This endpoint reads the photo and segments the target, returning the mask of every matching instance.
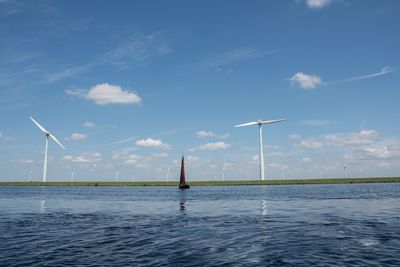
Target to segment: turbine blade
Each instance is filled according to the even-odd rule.
[[[247,126],[258,125],[258,122],[254,121],[256,122],[251,122],[238,125],[233,126],[235,127],[242,127]]]
[[[62,143],[58,140],[57,139],[54,135],[53,135],[49,133],[49,136],[60,146],[64,149],[66,148],[61,144]]]
[[[262,121],[262,124],[268,124],[275,123],[279,122],[286,121],[286,119],[277,119],[279,120],[274,120]]]
[[[31,117],[30,118],[40,130],[46,134],[49,134],[49,131],[48,131],[35,120]]]

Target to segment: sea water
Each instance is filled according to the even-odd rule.
[[[304,185],[204,187],[194,186],[184,192],[174,187],[0,187],[0,266],[400,266],[400,183],[380,184]]]

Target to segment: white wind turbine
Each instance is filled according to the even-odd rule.
[[[262,129],[262,125],[264,124],[268,124],[280,122],[285,121],[285,119],[279,119],[277,120],[267,120],[269,121],[260,120],[252,122],[245,123],[243,124],[233,126],[236,127],[240,127],[258,125],[259,127],[259,146],[260,144],[259,151],[260,173],[260,178],[261,180],[265,180],[264,167],[264,161],[263,148]]]
[[[57,140],[57,138],[53,135],[36,121],[31,117],[30,118],[40,130],[44,133],[46,138],[45,149],[44,161],[43,174],[43,182],[46,182],[47,176],[47,165],[48,149],[48,145],[49,137],[55,141],[58,145],[64,149],[66,148]]]
[[[115,182],[118,182],[119,171],[118,166],[115,171]]]
[[[221,172],[222,180],[225,181],[225,175],[226,163],[224,162],[222,169],[221,167]]]
[[[74,182],[74,170],[75,169],[71,168],[71,182]]]

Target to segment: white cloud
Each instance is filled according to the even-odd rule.
[[[299,72],[295,74],[288,80],[290,80],[292,84],[296,84],[301,88],[307,90],[316,88],[318,85],[325,84],[319,76],[311,75],[304,74],[303,72]]]
[[[84,134],[76,133],[74,133],[68,138],[74,141],[77,141],[86,139],[88,137]]]
[[[91,122],[85,122],[83,125],[83,127],[88,128],[95,128],[96,127],[95,123]]]
[[[159,148],[166,149],[170,149],[170,145],[162,142],[162,141],[158,139],[146,138],[148,139],[143,139],[136,141],[136,145],[139,146],[144,147]]]
[[[130,165],[133,166],[137,165],[139,160],[143,158],[142,157],[138,155],[132,154],[130,155],[129,155],[125,157],[124,157],[123,161],[126,165]]]
[[[62,158],[64,160],[77,163],[88,164],[92,164],[101,161],[101,153],[97,152],[90,154],[85,154],[77,156],[67,155]]]
[[[212,131],[206,131],[203,130],[199,131],[195,133],[198,138],[227,138],[229,137],[229,133],[228,135],[227,133],[222,135],[220,134],[213,133]]]
[[[314,138],[310,138],[306,139],[297,134],[292,134],[288,136],[290,138],[297,141],[297,144],[294,145],[297,147],[302,147],[306,148],[315,149],[323,147],[323,146],[322,142],[319,141]]]
[[[65,92],[66,93],[73,96],[85,97],[87,93],[86,90],[80,89],[66,89]]]
[[[306,3],[309,8],[316,9],[321,9],[327,6],[332,3],[332,0],[306,0]]]
[[[113,104],[138,104],[141,102],[141,98],[135,93],[124,90],[119,86],[113,85],[106,83],[103,84],[99,84],[92,87],[88,92],[86,96],[86,99],[95,101],[95,103],[100,105]]]
[[[125,157],[129,154],[128,151],[113,151],[112,154],[111,158],[115,160],[120,159]]]
[[[387,166],[392,165],[398,165],[400,161],[400,143],[387,144],[391,142],[388,140],[384,141],[380,141],[376,143],[369,145],[365,147],[355,149],[349,152],[344,155],[344,159],[348,162],[361,164],[362,163],[367,162],[367,165],[374,161],[374,165],[378,164],[379,165],[386,164]]]
[[[376,130],[363,130],[359,132],[343,133],[328,134],[320,136],[312,137],[308,138],[304,138],[297,134],[293,134],[289,135],[289,139],[290,138],[297,141],[296,147],[313,148],[320,148],[324,146],[354,146],[369,145],[373,144],[377,142],[377,138],[379,134]]]
[[[376,130],[363,130],[359,132],[344,133],[334,134],[329,134],[324,136],[325,140],[329,143],[335,145],[369,145],[375,143],[377,138],[379,134]]]
[[[115,104],[140,104],[142,100],[137,94],[128,90],[125,90],[121,87],[117,85],[111,85],[107,83],[102,83],[104,84],[99,84],[95,85],[88,90],[78,89],[66,89],[65,92],[70,95],[79,97],[94,101],[95,103],[100,105]]]
[[[302,160],[303,163],[308,163],[312,162],[312,159],[309,157],[303,157]]]
[[[385,67],[384,67],[379,71],[378,72],[366,75],[353,77],[348,79],[336,81],[339,82],[345,82],[349,81],[362,80],[371,78],[381,76],[395,71],[397,70],[390,68],[392,67],[387,66]]]
[[[110,143],[109,143],[105,145],[110,145],[121,144],[133,141],[133,140],[137,138],[134,136],[124,139],[120,140]]]
[[[191,150],[211,151],[220,150],[224,150],[230,147],[230,144],[228,144],[224,142],[215,142],[213,143],[209,143],[202,145],[199,146]]]
[[[379,147],[373,147],[365,148],[364,150],[368,156],[375,158],[389,158],[392,154],[392,153],[387,146],[383,146]]]

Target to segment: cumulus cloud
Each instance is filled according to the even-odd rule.
[[[67,94],[80,97],[89,100],[93,101],[97,104],[101,105],[114,104],[140,104],[142,100],[137,94],[128,90],[124,90],[122,87],[115,85],[111,85],[107,83],[99,84],[92,87],[88,90],[78,89],[70,89],[64,90]]]
[[[331,4],[332,2],[332,0],[306,0],[306,3],[309,8],[314,9],[321,9]]]
[[[86,99],[95,101],[95,103],[100,105],[113,104],[137,104],[141,103],[141,98],[135,93],[124,90],[119,86],[113,85],[106,83],[103,84],[99,84],[92,87],[88,92],[86,96]]]
[[[83,125],[83,127],[88,128],[95,128],[96,127],[95,123],[91,122],[85,122]]]
[[[389,150],[388,146],[382,146],[380,147],[369,147],[364,149],[365,153],[369,156],[375,158],[389,158],[392,154],[393,153]]]
[[[132,154],[131,155],[125,156],[123,159],[124,164],[134,166],[138,164],[138,162],[142,157],[138,155]]]
[[[90,154],[84,154],[77,156],[67,155],[62,158],[63,160],[77,163],[88,164],[93,164],[97,162],[101,161],[101,153],[97,152]]]
[[[145,147],[157,148],[166,149],[170,149],[170,145],[165,143],[162,141],[158,139],[146,138],[148,139],[143,139],[136,141],[136,145],[138,146]]]
[[[86,139],[88,137],[84,134],[77,133],[73,133],[69,138],[70,140],[77,141]]]
[[[199,131],[195,133],[198,138],[228,138],[229,136],[229,134],[225,133],[227,134],[218,134],[214,133],[211,131],[206,131],[202,130],[200,131]]]
[[[362,146],[375,144],[379,140],[377,140],[379,133],[375,130],[363,130],[359,132],[341,133],[328,134],[309,138],[304,138],[297,134],[293,134],[289,135],[290,139],[297,141],[295,145],[296,147],[313,148],[320,148],[324,146]]]
[[[376,130],[363,130],[359,132],[344,133],[334,134],[329,134],[324,136],[325,139],[328,143],[336,145],[367,145],[375,143],[377,138],[379,134]]]
[[[309,157],[303,157],[302,160],[303,163],[308,163],[312,162],[312,159]]]
[[[305,74],[302,72],[298,72],[295,74],[289,79],[292,84],[296,84],[301,88],[305,90],[308,90],[316,88],[318,85],[325,84],[319,76],[313,75],[309,75]]]
[[[315,149],[323,147],[323,143],[319,141],[314,138],[304,138],[297,134],[293,134],[289,135],[289,139],[290,138],[298,142],[294,145],[297,147],[302,147],[306,148]]]
[[[230,147],[230,144],[228,144],[224,142],[216,142],[212,143],[208,143],[203,145],[201,145],[191,150],[211,151],[220,150],[224,150]]]

